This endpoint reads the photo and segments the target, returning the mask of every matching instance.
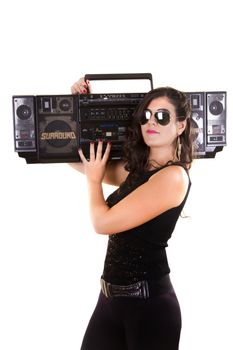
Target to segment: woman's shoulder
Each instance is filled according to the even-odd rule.
[[[191,183],[188,171],[183,165],[179,164],[170,164],[160,168],[154,173],[150,176],[149,181],[157,181],[161,182],[161,185],[164,184],[172,183],[173,185],[177,185],[182,187],[187,188]]]
[[[186,169],[182,165],[172,164],[171,165],[163,167],[149,178],[148,183],[150,186],[151,193],[156,193],[159,198],[164,201],[170,203],[171,207],[176,207],[180,205],[186,197],[189,191],[191,183],[189,176]]]

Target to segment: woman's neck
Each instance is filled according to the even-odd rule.
[[[152,169],[166,165],[169,161],[175,161],[176,159],[173,148],[165,149],[161,147],[162,148],[151,148],[150,151],[148,161],[148,170],[152,170]]]

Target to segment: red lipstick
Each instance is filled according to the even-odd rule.
[[[148,129],[146,132],[149,134],[158,134],[160,133],[155,130],[153,129]]]

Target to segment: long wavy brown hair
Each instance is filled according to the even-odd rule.
[[[170,87],[161,87],[152,90],[147,93],[134,112],[131,124],[128,129],[128,136],[123,151],[124,155],[123,158],[125,162],[125,169],[131,173],[130,182],[141,176],[144,172],[148,170],[149,164],[149,152],[150,148],[146,145],[143,139],[141,130],[140,119],[143,112],[148,106],[151,101],[160,97],[166,97],[175,108],[177,120],[182,121],[186,120],[186,128],[180,136],[181,152],[180,156],[177,155],[174,159],[169,160],[168,164],[179,164],[185,167],[187,170],[190,169],[193,158],[193,146],[191,128],[191,109],[190,104],[185,94],[185,93]],[[175,152],[177,140],[174,140],[174,152]]]

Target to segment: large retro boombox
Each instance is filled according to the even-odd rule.
[[[27,163],[49,163],[76,162],[80,161],[77,151],[78,147],[82,147],[84,154],[88,157],[90,141],[94,141],[99,139],[111,141],[112,145],[110,159],[122,159],[122,146],[127,137],[127,130],[136,107],[147,93],[134,93],[111,93],[67,95],[13,96],[13,113],[15,150],[19,156],[25,158]],[[195,146],[195,157],[202,158],[214,158],[217,152],[221,151],[226,144],[226,91],[216,91],[212,92],[186,92],[192,108],[192,129]],[[149,79],[153,89],[152,77],[150,73],[141,74],[110,74],[86,75],[84,79],[93,80],[118,79]]]

